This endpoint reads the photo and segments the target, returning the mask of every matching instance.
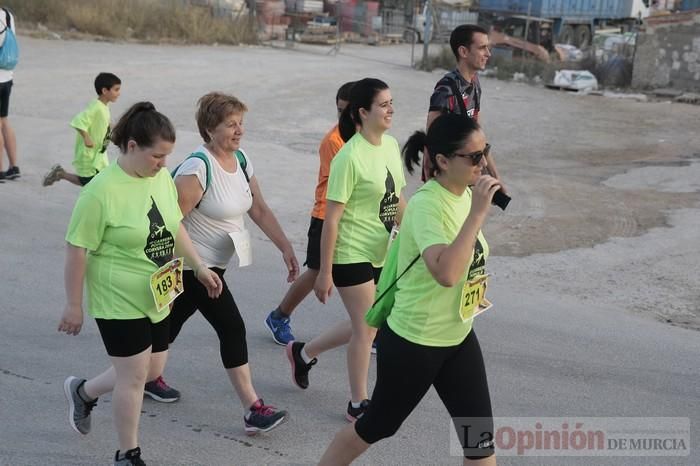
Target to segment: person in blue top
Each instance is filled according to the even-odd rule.
[[[409,139],[402,150],[409,173],[420,163],[419,152],[430,158],[432,170],[430,178],[408,202],[401,225],[397,272],[407,271],[398,281],[392,311],[378,334],[377,379],[370,403],[363,416],[337,434],[320,461],[320,465],[348,465],[376,442],[394,435],[430,388],[434,387],[452,419],[464,451],[464,465],[495,466],[491,403],[482,353],[472,323],[474,314],[484,297],[488,246],[481,231],[488,214],[493,195],[500,187],[499,180],[483,173],[490,147],[476,121],[453,114],[446,114],[437,117],[426,133],[417,131]],[[420,259],[408,268],[418,254]]]

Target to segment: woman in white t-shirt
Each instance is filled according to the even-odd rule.
[[[176,299],[171,315],[171,344],[175,339],[185,321],[198,309],[216,331],[219,338],[222,362],[246,412],[244,418],[246,434],[253,435],[274,429],[286,419],[286,412],[264,404],[252,385],[243,320],[224,278],[224,272],[235,251],[243,262],[250,247],[250,238],[244,224],[243,216],[247,213],[250,217],[280,250],[289,273],[288,282],[297,278],[299,267],[293,249],[273,213],[265,202],[249,158],[240,148],[243,132],[243,117],[248,108],[235,97],[219,93],[209,93],[200,98],[196,119],[204,143],[176,169],[175,182],[184,219],[183,223],[206,267],[217,273],[223,282],[223,292],[218,299],[210,299],[196,278],[201,270],[185,270],[184,277],[185,292]],[[160,383],[167,388],[161,377]]]

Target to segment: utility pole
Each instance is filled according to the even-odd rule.
[[[423,57],[422,61],[423,69],[427,70],[428,68],[429,44],[432,33],[432,5],[431,0],[427,0],[425,6],[425,20],[423,32]]]

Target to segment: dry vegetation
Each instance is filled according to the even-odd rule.
[[[6,0],[2,3],[11,9],[16,15],[22,27],[41,24],[55,31],[70,31],[116,39],[131,39],[150,42],[213,43],[231,44],[251,43],[256,41],[255,25],[248,15],[220,17],[214,17],[212,10],[208,7],[188,5],[186,1],[179,0]]]

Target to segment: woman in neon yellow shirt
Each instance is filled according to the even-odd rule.
[[[377,441],[392,436],[411,413],[431,386],[435,388],[453,420],[464,451],[464,465],[495,466],[491,404],[481,350],[472,325],[472,314],[479,302],[470,300],[472,287],[483,297],[485,286],[474,282],[484,275],[488,247],[481,231],[494,194],[500,187],[498,180],[482,173],[490,147],[477,123],[460,115],[444,113],[434,121],[427,133],[415,132],[404,146],[405,162],[410,172],[419,162],[418,151],[430,157],[433,177],[417,191],[408,203],[401,227],[397,272],[402,273],[418,254],[422,260],[415,262],[398,281],[394,307],[378,338],[377,380],[368,409],[357,422],[338,433],[320,461],[321,465],[348,465]],[[465,430],[465,421],[472,427]]]
[[[157,305],[152,291],[151,276],[160,268],[171,262],[175,256],[184,257],[213,298],[222,292],[222,284],[218,276],[204,266],[181,223],[182,217],[178,204],[176,188],[164,162],[174,146],[175,131],[170,121],[149,102],[140,102],[131,107],[121,118],[113,130],[111,140],[122,150],[119,158],[100,173],[82,190],[73,212],[66,237],[68,243],[65,272],[66,303],[58,330],[74,336],[81,331],[83,320],[83,281],[88,287],[88,313],[95,318],[112,366],[101,374],[88,380],[71,376],[64,381],[64,389],[69,407],[69,423],[76,432],[86,435],[91,427],[90,414],[100,395],[111,392],[114,416],[120,447],[115,456],[115,465],[142,465],[137,437],[144,383],[159,376],[166,361],[169,338],[169,305]]]
[[[391,128],[394,110],[392,96],[387,84],[378,79],[366,78],[355,83],[351,89],[349,103],[341,115],[339,125],[341,136],[346,142],[332,161],[328,180],[326,216],[321,239],[321,253],[320,270],[313,289],[321,302],[326,303],[334,284],[337,288],[350,319],[335,326],[307,343],[289,342],[287,352],[295,383],[301,388],[308,387],[308,372],[320,353],[348,343],[347,356],[351,398],[347,408],[346,419],[352,422],[363,414],[368,404],[367,379],[371,348],[376,331],[365,323],[364,315],[374,300],[375,287],[386,253],[390,231],[401,215],[405,202],[401,193],[406,184],[397,140],[384,133]]]

